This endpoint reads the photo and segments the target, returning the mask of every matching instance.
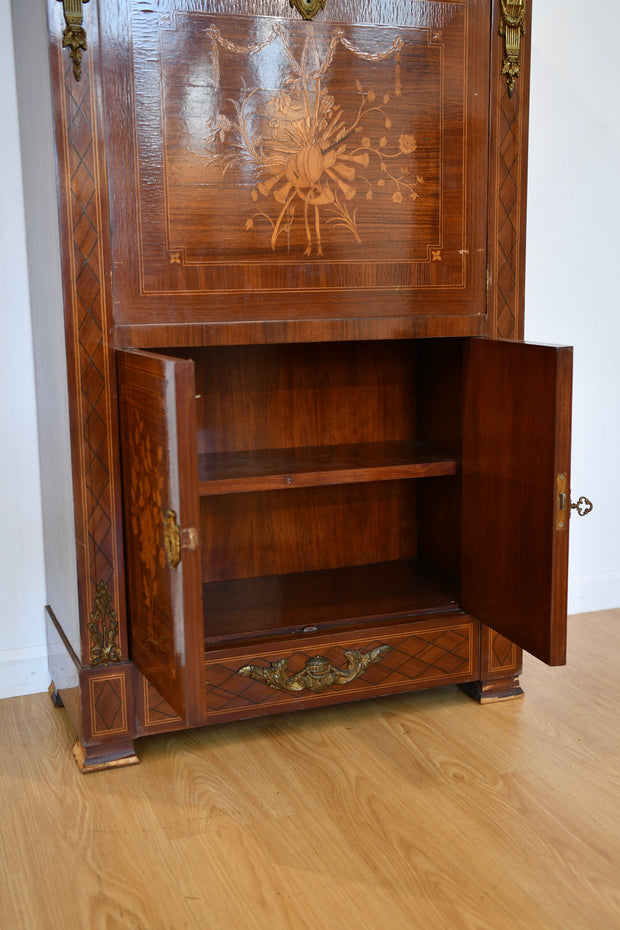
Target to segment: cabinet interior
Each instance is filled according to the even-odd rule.
[[[461,341],[446,339],[205,347],[158,351],[194,362],[205,644],[290,632],[307,631],[455,608],[458,603],[460,556],[460,490],[462,347]]]

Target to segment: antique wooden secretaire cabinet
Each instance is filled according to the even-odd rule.
[[[76,755],[84,771],[135,762],[134,739],[142,735],[453,684],[482,701],[518,696],[522,648],[553,665],[565,659],[571,379],[571,349],[522,342],[530,3],[511,0],[47,0],[64,308],[52,304],[37,336],[50,342],[46,365],[37,372],[42,442],[65,443],[44,473],[48,554],[48,622],[52,697],[65,705],[77,734]]]

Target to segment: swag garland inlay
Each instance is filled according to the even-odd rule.
[[[361,244],[357,213],[362,203],[380,195],[388,196],[395,205],[417,200],[424,178],[414,170],[412,155],[418,147],[414,133],[394,127],[390,110],[391,92],[355,83],[356,107],[347,117],[342,104],[322,83],[340,45],[356,57],[372,62],[395,58],[394,98],[401,97],[400,55],[404,42],[399,35],[388,48],[372,54],[356,46],[339,30],[332,37],[326,53],[322,56],[314,33],[311,29],[297,58],[283,28],[278,24],[263,42],[247,48],[224,38],[215,26],[208,30],[212,42],[214,81],[219,84],[219,47],[239,55],[254,55],[279,38],[290,71],[283,87],[274,94],[266,94],[260,87],[244,88],[237,99],[228,101],[232,109],[207,119],[203,154],[207,168],[219,167],[222,178],[229,168],[251,166],[257,181],[250,195],[256,210],[244,223],[247,231],[264,222],[270,232],[270,245],[274,252],[282,235],[286,239],[292,228],[302,224],[305,232],[305,255],[323,255],[323,233],[326,226],[341,228]],[[171,253],[170,262],[177,261],[175,253]]]

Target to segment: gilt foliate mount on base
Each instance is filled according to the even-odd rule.
[[[265,668],[254,665],[246,665],[238,670],[238,674],[262,682],[272,688],[289,693],[308,691],[321,694],[333,685],[345,685],[355,680],[372,664],[376,662],[391,649],[389,645],[381,645],[365,653],[358,649],[346,650],[347,668],[341,669],[333,666],[327,657],[318,655],[309,659],[302,670],[294,674],[289,674],[288,659],[281,659]]]

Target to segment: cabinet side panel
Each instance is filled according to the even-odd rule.
[[[54,158],[51,91],[47,52],[47,25],[44,6],[37,0],[21,0],[13,3],[13,21],[16,49],[16,71],[18,91],[29,284],[36,386],[46,577],[46,597],[75,652],[79,655],[80,641],[71,462],[62,288]]]
[[[87,41],[78,81],[68,49],[62,46],[64,27],[63,6],[54,0],[48,0],[49,57],[52,80],[60,228],[60,248],[64,305],[66,362],[73,483],[74,541],[72,548],[76,553],[80,620],[82,628],[81,645],[75,646],[83,666],[101,664],[109,659],[109,652],[102,658],[101,646],[108,634],[98,614],[97,599],[103,593],[116,620],[113,662],[126,656],[124,601],[124,580],[120,518],[120,485],[114,359],[112,344],[109,242],[105,156],[101,133],[102,118],[98,64],[97,5],[84,6],[84,25]]]
[[[522,339],[524,330],[525,252],[529,94],[531,3],[527,2],[524,22],[525,32],[520,38],[519,75],[510,94],[506,76],[502,71],[506,55],[505,39],[500,35],[501,7],[499,0],[494,0],[491,31],[491,81],[488,245],[488,310],[490,334],[506,339]]]

